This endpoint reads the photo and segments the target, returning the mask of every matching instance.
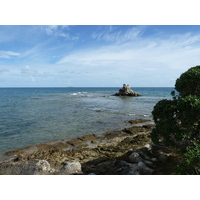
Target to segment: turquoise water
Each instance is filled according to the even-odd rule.
[[[124,121],[140,118],[147,119],[152,119],[151,113],[154,106],[158,101],[164,98],[171,98],[170,94],[173,88],[132,88],[132,90],[142,95],[141,97],[121,97],[111,96],[115,93],[118,92],[119,88],[0,88],[0,153],[18,148],[53,140],[57,140],[67,138],[72,138],[88,134],[97,133],[101,133],[108,130],[119,129],[125,126]]]

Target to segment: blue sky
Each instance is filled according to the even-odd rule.
[[[36,26],[32,25],[18,25],[12,26],[0,25],[0,87],[65,87],[69,86],[80,87],[118,87],[125,83],[135,87],[173,87],[177,78],[185,71],[189,68],[200,64],[200,26],[194,26],[190,25],[186,26],[150,25],[139,25],[135,26],[129,25],[116,25],[112,26],[106,25],[79,25],[62,26],[52,25],[46,26],[40,25]]]

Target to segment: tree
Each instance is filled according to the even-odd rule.
[[[181,75],[176,81],[175,88],[178,93],[177,95],[175,91],[171,92],[172,98],[171,100],[164,99],[158,102],[155,106],[152,112],[154,121],[156,125],[151,134],[152,140],[155,144],[161,144],[172,147],[177,148],[181,148],[183,151],[185,160],[188,164],[192,165],[195,170],[200,172],[200,165],[197,161],[200,161],[200,98],[200,66],[196,66],[191,68]]]

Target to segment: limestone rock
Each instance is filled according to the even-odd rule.
[[[38,159],[29,162],[25,161],[26,162],[22,161],[16,162],[6,163],[3,165],[0,171],[0,174],[18,175],[49,175],[54,173],[56,171],[53,169],[51,169],[49,162],[45,160],[36,160]]]
[[[76,161],[73,161],[69,162],[67,161],[63,163],[63,167],[61,169],[61,174],[67,175],[74,174],[82,173],[81,166],[81,164],[80,163]]]
[[[51,173],[51,168],[49,163],[47,162],[49,161],[43,160],[39,160],[35,165],[35,170],[33,174],[37,175],[48,174],[50,171]]]
[[[137,93],[132,91],[129,85],[123,84],[123,86],[120,90],[119,88],[119,92],[113,95],[116,96],[135,96],[133,97],[142,96]]]

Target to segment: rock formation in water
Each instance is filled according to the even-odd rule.
[[[113,95],[116,96],[133,96],[134,97],[141,96],[141,95],[131,90],[130,86],[125,84],[123,84],[123,86],[120,90],[119,88],[119,92]]]

